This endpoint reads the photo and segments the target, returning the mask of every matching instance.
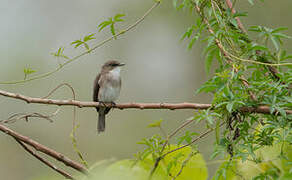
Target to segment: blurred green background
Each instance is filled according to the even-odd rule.
[[[117,59],[127,64],[123,70],[123,85],[121,95],[118,102],[193,102],[208,103],[212,98],[208,95],[195,95],[195,91],[208,77],[204,71],[204,60],[202,56],[203,44],[196,44],[191,51],[187,51],[187,42],[180,41],[180,37],[193,22],[194,16],[186,12],[176,11],[172,5],[172,1],[164,0],[160,6],[154,10],[146,20],[132,31],[98,49],[91,54],[84,56],[61,71],[47,78],[19,85],[1,85],[0,89],[35,97],[42,97],[58,85],[65,82],[71,84],[75,89],[78,100],[91,101],[93,81],[101,66],[107,59]],[[39,73],[50,71],[58,66],[58,62],[50,53],[55,51],[61,46],[65,47],[65,53],[70,56],[78,54],[81,49],[73,49],[69,44],[74,40],[79,39],[89,33],[97,32],[97,24],[118,13],[126,13],[125,22],[117,28],[122,29],[143,15],[146,10],[152,6],[153,1],[131,0],[105,0],[101,1],[87,0],[38,1],[28,0],[1,0],[0,15],[1,26],[0,31],[0,81],[23,79],[23,69],[27,67],[35,70]],[[164,120],[163,126],[168,132],[195,113],[191,110],[178,110],[174,111],[164,110],[114,110],[107,117],[105,133],[98,135],[96,130],[97,114],[94,108],[77,109],[77,120],[80,126],[77,131],[77,138],[80,148],[89,164],[105,159],[114,158],[118,159],[131,158],[134,153],[142,149],[141,145],[136,144],[140,139],[159,133],[159,129],[147,128],[148,124],[160,119]],[[55,117],[53,124],[41,119],[32,119],[28,122],[19,122],[9,125],[9,127],[46,145],[78,161],[76,153],[74,153],[69,135],[72,129],[73,107],[62,107],[60,113]],[[10,137],[0,132],[0,169],[1,179],[18,180],[27,180],[44,176],[59,176],[26,152]],[[261,25],[273,28],[281,26],[289,27],[287,34],[292,35],[291,13],[292,1],[288,0],[257,2],[255,6],[251,6],[246,0],[241,0],[235,7],[241,11],[248,11],[250,15],[242,20],[245,25]],[[0,97],[0,119],[5,119],[17,112],[40,112],[46,114],[54,112],[57,107],[52,106],[32,104],[28,105],[21,101],[9,98]],[[200,150],[209,164],[209,172],[213,173],[216,166],[210,160],[209,156],[212,152],[213,138],[209,137],[199,143]],[[73,96],[67,88],[61,88],[51,97],[58,99],[69,99]],[[97,33],[97,41],[103,40],[111,34],[107,31]],[[290,53],[292,44],[290,40],[285,45]],[[193,126],[193,130],[199,132],[205,127]]]

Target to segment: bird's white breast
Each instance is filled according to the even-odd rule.
[[[114,79],[119,79],[120,78],[120,74],[121,68],[119,67],[117,67],[115,68],[109,72]]]
[[[121,83],[120,75],[120,71],[121,71],[120,67],[116,67],[116,68],[110,71],[109,71],[107,75],[110,80],[105,82],[101,88],[100,91],[99,96],[99,100],[105,102],[114,102],[118,97],[120,93]]]

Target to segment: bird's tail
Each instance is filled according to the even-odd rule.
[[[105,109],[103,108],[99,108],[99,114],[98,125],[97,127],[98,133],[104,132],[105,130]]]

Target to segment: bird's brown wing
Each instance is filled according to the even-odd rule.
[[[98,74],[94,82],[93,95],[93,101],[98,102],[99,101],[98,98],[99,89],[100,89],[99,81],[101,74]],[[99,111],[99,107],[96,107],[96,110]]]
[[[99,73],[96,78],[94,82],[93,97],[93,101],[98,102],[99,102],[98,95],[100,87],[99,82],[101,75],[100,73]],[[112,108],[107,107],[105,110],[105,114],[107,114],[110,110]],[[99,107],[96,107],[97,112],[99,112]]]

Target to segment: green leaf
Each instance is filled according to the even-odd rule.
[[[119,22],[124,21],[124,20],[120,18],[125,16],[125,14],[118,14],[114,16],[114,22]]]
[[[110,21],[105,21],[99,24],[98,26],[99,32],[106,27],[112,24],[113,23],[110,19]]]
[[[230,102],[226,105],[227,112],[228,111],[230,113],[231,113],[233,109],[234,101]]]
[[[94,37],[92,37],[96,34],[94,33],[92,34],[90,34],[84,37],[83,40],[85,42],[90,41],[88,40],[97,39]]]
[[[278,28],[277,28],[271,31],[271,33],[276,33],[282,31],[288,30],[288,28],[286,27],[280,27]]]
[[[75,45],[74,48],[76,48],[83,44],[84,42],[80,40],[76,40],[72,42],[71,45]]]
[[[198,39],[199,37],[197,33],[191,40],[188,46],[188,49],[191,49],[193,45]]]
[[[247,12],[235,12],[237,13],[233,14],[233,17],[243,17],[248,15]]]
[[[35,72],[36,72],[36,71],[29,68],[25,68],[23,69],[24,75],[24,81],[27,77],[27,76]]]
[[[218,119],[216,122],[215,133],[216,139],[216,143],[219,144],[220,138],[220,122]]]
[[[214,57],[216,53],[216,50],[218,49],[214,49],[210,51],[209,51],[206,56],[205,65],[205,70],[207,75],[209,74],[210,70]]]
[[[254,5],[254,0],[248,0],[248,2],[252,5]]]
[[[193,26],[189,27],[182,37],[181,36],[181,40],[183,40],[187,37],[188,38],[190,38],[193,33],[193,32],[196,28],[194,24]]]
[[[279,50],[279,45],[275,37],[271,36],[270,38],[274,46],[277,51]]]
[[[90,50],[89,45],[87,43],[83,43],[85,48],[88,50]]]
[[[24,72],[25,75],[28,75],[33,73],[36,72],[36,71],[29,68],[24,68],[23,72]]]
[[[157,127],[161,127],[161,123],[164,121],[161,119],[159,121],[152,123],[147,126],[150,128]]]
[[[113,36],[115,36],[116,35],[115,30],[114,24],[113,22],[110,26],[110,29]]]
[[[184,133],[186,134],[178,138],[178,145],[180,145],[184,142],[189,143],[192,141],[193,137],[193,136],[197,135],[195,136],[199,135],[199,134],[195,132],[189,133],[191,132],[187,131]]]
[[[178,0],[173,0],[173,5],[176,9],[177,8],[177,4]]]
[[[273,36],[275,37],[282,38],[289,39],[292,37],[287,35],[286,35],[282,33],[273,33]]]
[[[249,29],[249,31],[258,32],[262,32],[263,30],[264,29],[260,26],[251,26]]]
[[[65,55],[64,54],[64,49],[65,48],[61,47],[56,51],[58,52],[53,53],[49,53],[52,55],[56,57],[61,57],[67,59],[69,59],[69,57]]]
[[[269,49],[267,47],[260,45],[253,45],[250,50],[257,50],[266,51]]]

